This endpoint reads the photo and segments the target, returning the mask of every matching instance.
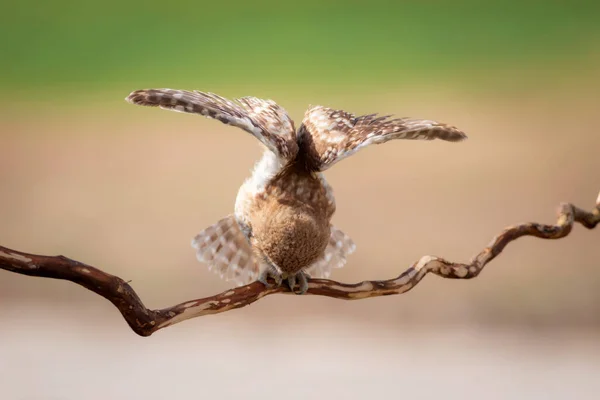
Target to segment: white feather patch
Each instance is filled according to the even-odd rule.
[[[201,262],[208,264],[209,270],[219,274],[221,278],[229,281],[233,281],[238,285],[244,285],[256,280],[258,278],[259,270],[258,264],[254,257],[249,243],[240,228],[234,216],[230,215],[222,219],[215,224],[210,226],[195,236],[192,241],[192,245],[196,250],[197,259]]]

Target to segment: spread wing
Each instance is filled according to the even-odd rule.
[[[449,125],[429,120],[401,118],[389,119],[390,116],[378,116],[374,114],[359,116],[340,110],[336,110],[319,106],[315,106],[307,110],[298,134],[301,150],[306,157],[308,167],[317,171],[325,170],[337,162],[353,154],[359,150],[371,144],[380,144],[395,139],[420,140],[428,140],[439,139],[454,142],[463,140],[467,137],[461,130]]]
[[[281,158],[288,160],[294,158],[298,149],[294,124],[284,109],[271,100],[265,100],[252,97],[244,97],[233,101],[212,93],[169,89],[145,89],[132,92],[126,99],[128,102],[138,105],[159,107],[163,109],[203,115],[210,118],[216,119],[226,124],[238,127],[250,133]]]
[[[216,273],[222,278],[228,281],[231,280],[240,285],[247,284],[257,279],[259,274],[259,266],[254,257],[250,246],[234,216],[230,215],[208,227],[193,238],[192,245],[196,251],[196,256],[199,261],[207,264],[210,270]]]

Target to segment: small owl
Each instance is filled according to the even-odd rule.
[[[232,101],[212,93],[167,89],[135,90],[125,99],[134,104],[202,115],[245,130],[258,139],[265,148],[263,156],[255,166],[252,174],[239,189],[234,212],[198,234],[192,241],[198,260],[205,263],[222,277],[241,285],[257,280],[268,286],[269,276],[280,286],[285,278],[292,292],[303,295],[308,289],[307,277],[327,278],[332,269],[342,267],[355,248],[353,241],[343,232],[330,223],[336,208],[333,192],[322,173],[339,161],[372,144],[379,144],[394,139],[444,140],[454,142],[464,140],[467,136],[455,127],[429,120],[401,118],[393,119],[375,114],[356,116],[345,111],[316,106],[308,108],[298,131],[284,109],[271,100],[245,97]]]

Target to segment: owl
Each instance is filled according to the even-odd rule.
[[[286,111],[273,101],[250,97],[243,97],[233,101],[212,93],[167,89],[147,89],[132,92],[126,99],[130,103],[187,113],[199,114],[245,130],[261,142],[264,148],[262,158],[257,162],[251,175],[241,186],[237,195],[234,212],[205,229],[193,238],[192,243],[198,259],[223,278],[241,285],[257,280],[268,286],[270,277],[278,287],[285,281],[294,293],[303,294],[308,290],[307,277],[325,278],[329,276],[333,268],[341,268],[356,247],[350,237],[331,223],[336,207],[332,189],[322,173],[338,162],[371,144],[380,144],[393,139],[462,141],[467,136],[455,127],[429,120],[390,117],[373,114],[359,116],[343,111],[315,105],[308,109],[298,130]]]

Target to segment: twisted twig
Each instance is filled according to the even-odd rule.
[[[277,293],[290,293],[289,288],[283,287],[267,289],[263,284],[256,282],[209,297],[190,301],[160,310],[151,310],[146,308],[131,286],[120,278],[106,273],[98,269],[62,256],[42,256],[25,253],[5,248],[0,246],[0,268],[25,275],[68,280],[85,287],[111,301],[119,310],[133,331],[142,336],[148,336],[160,329],[194,317],[219,313],[246,306],[265,296]],[[569,234],[575,221],[592,230],[600,221],[600,194],[594,209],[588,212],[566,203],[560,205],[556,225],[546,225],[535,223],[525,223],[507,228],[494,238],[489,245],[467,264],[453,263],[441,258],[432,256],[424,256],[396,278],[382,281],[365,281],[354,284],[347,284],[325,279],[310,279],[308,294],[326,296],[348,300],[404,293],[416,286],[426,274],[430,272],[445,278],[468,279],[475,277],[481,272],[485,265],[495,258],[509,242],[523,236],[533,236],[545,239],[559,239]]]

